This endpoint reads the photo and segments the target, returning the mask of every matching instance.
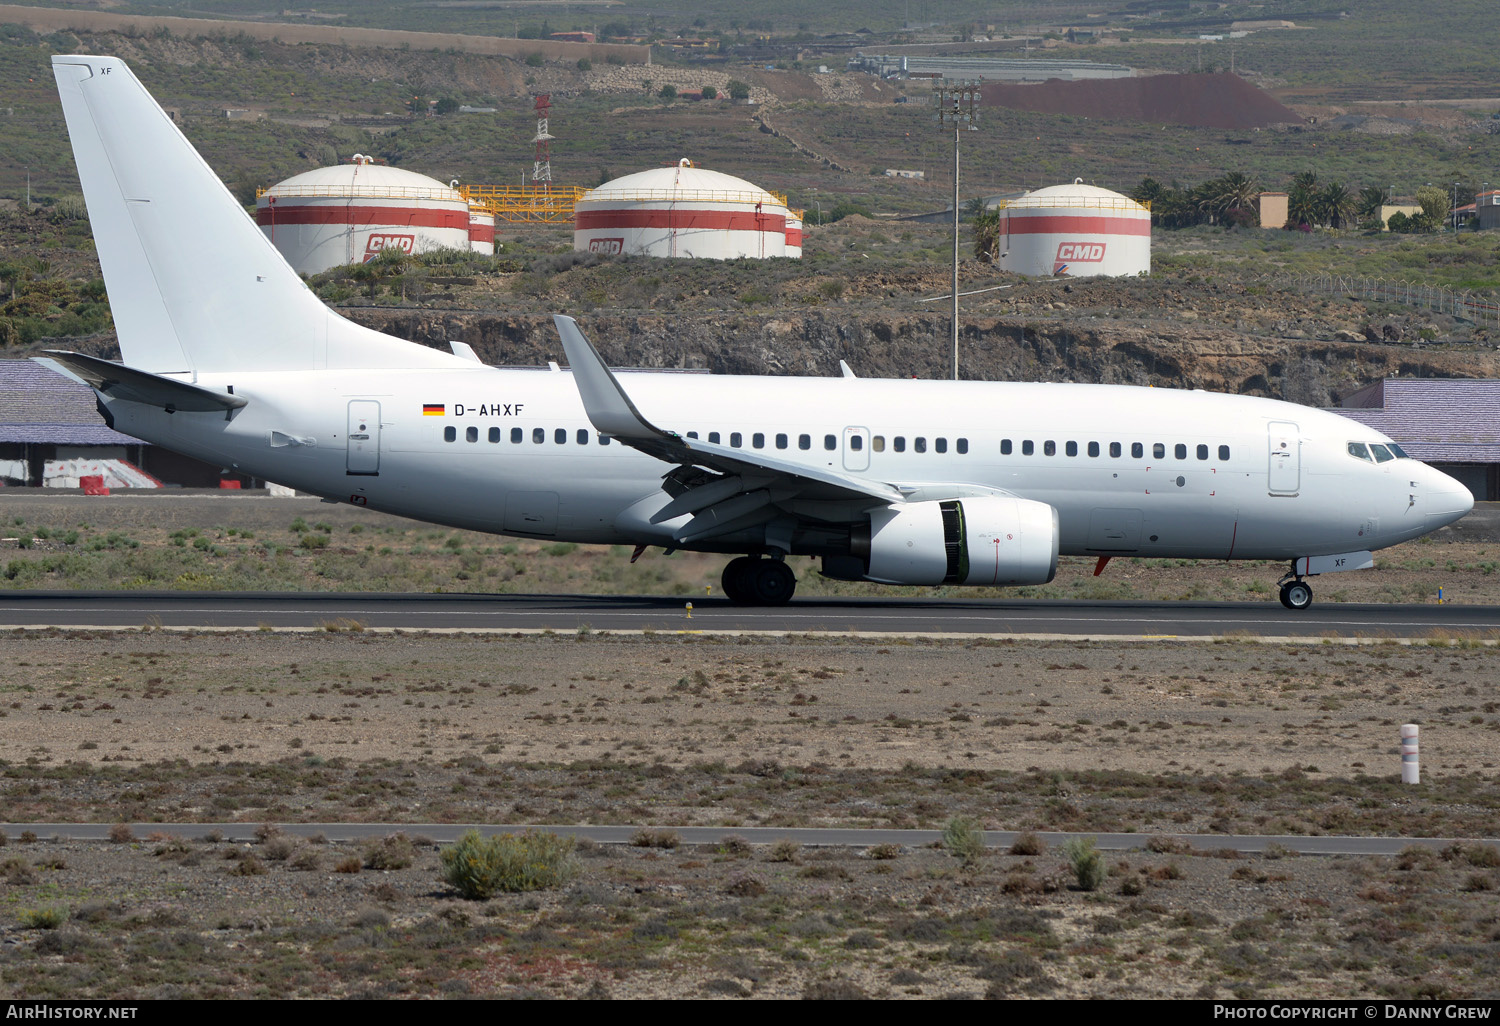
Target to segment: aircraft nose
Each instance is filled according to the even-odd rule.
[[[1433,529],[1456,522],[1473,509],[1475,500],[1470,490],[1459,481],[1440,471],[1424,466],[1423,484],[1424,511]]]

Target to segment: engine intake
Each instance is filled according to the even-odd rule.
[[[1012,497],[984,496],[952,500],[926,501],[888,506],[871,513],[867,548],[856,539],[855,555],[866,557],[866,579],[884,583],[919,585],[955,584],[977,586],[1042,584],[1055,578],[1059,552],[1059,527],[1056,509],[1045,503]]]

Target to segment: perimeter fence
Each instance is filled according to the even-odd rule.
[[[1422,308],[1483,324],[1500,325],[1500,298],[1490,292],[1478,292],[1383,278],[1342,275],[1264,275],[1261,280],[1273,284],[1333,295],[1341,295],[1371,303],[1398,303]]]

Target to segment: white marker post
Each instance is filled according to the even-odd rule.
[[[1403,784],[1419,784],[1419,726],[1415,724],[1405,724],[1400,728],[1401,740],[1400,748],[1401,756],[1401,776]]]

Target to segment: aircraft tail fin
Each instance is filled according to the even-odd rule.
[[[52,63],[126,366],[167,374],[247,370],[309,370],[329,368],[453,366],[456,357],[354,325],[327,308],[290,267],[121,59],[97,56],[53,56]]]

